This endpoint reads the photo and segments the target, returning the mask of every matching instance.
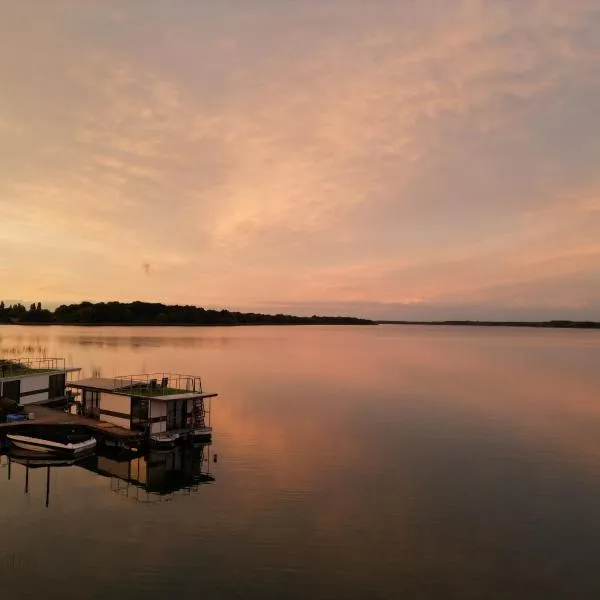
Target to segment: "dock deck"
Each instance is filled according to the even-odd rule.
[[[123,428],[113,424],[82,416],[70,414],[58,409],[54,409],[38,405],[29,407],[34,414],[34,420],[21,421],[4,423],[0,423],[0,437],[4,437],[8,433],[21,427],[35,425],[72,425],[86,427],[93,433],[101,436],[106,439],[111,439],[119,443],[126,445],[138,442],[142,437],[140,433]]]

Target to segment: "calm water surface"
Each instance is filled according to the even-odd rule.
[[[153,494],[143,459],[105,470],[101,464],[52,468],[46,507],[47,469],[30,470],[3,457],[0,469],[0,587],[2,600],[55,599],[276,598],[545,599],[596,598],[600,589],[600,332],[482,328],[378,327],[132,328],[4,327],[0,328],[1,353],[62,355],[88,375],[99,367],[105,376],[162,370],[201,374],[206,389],[220,394],[213,404],[214,443],[199,456],[151,457],[155,476],[168,475],[175,492],[164,495]]]

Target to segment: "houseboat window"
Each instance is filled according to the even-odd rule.
[[[93,418],[99,418],[100,414],[99,408],[100,394],[98,391],[84,390],[83,395],[83,415]]]
[[[131,397],[131,429],[144,429],[148,421],[148,399],[135,397]]]
[[[2,392],[2,396],[9,399],[19,403],[20,401],[20,380],[15,380],[13,381],[8,381],[3,383]]]
[[[186,400],[177,400],[167,403],[167,430],[184,429],[187,425]]]
[[[49,399],[53,399],[63,397],[65,394],[66,381],[66,377],[64,373],[57,374],[49,376]]]

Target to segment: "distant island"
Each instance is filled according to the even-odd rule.
[[[340,317],[318,316],[304,317],[280,314],[272,315],[256,313],[245,313],[226,310],[216,310],[187,305],[170,305],[136,301],[131,303],[111,302],[82,302],[77,304],[61,305],[53,311],[43,308],[41,303],[33,303],[28,308],[20,303],[7,305],[0,301],[0,324],[53,324],[76,325],[181,325],[204,326],[267,325],[374,325],[375,321],[351,317]]]
[[[419,325],[434,325],[457,326],[484,326],[491,327],[495,326],[508,327],[525,327],[548,328],[567,328],[590,329],[600,329],[600,322],[588,321],[556,320],[535,322],[521,321],[482,321],[460,320],[432,321],[377,320],[377,324]]]

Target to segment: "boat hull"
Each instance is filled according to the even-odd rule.
[[[94,449],[96,445],[96,439],[91,436],[88,440],[76,443],[62,443],[33,436],[14,434],[8,434],[7,438],[15,448],[32,452],[49,455],[67,455],[74,456],[88,452]]]

